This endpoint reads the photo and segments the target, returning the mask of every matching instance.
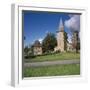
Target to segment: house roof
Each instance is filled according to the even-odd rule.
[[[33,46],[36,47],[41,47],[41,45],[39,41],[37,40],[35,41]]]

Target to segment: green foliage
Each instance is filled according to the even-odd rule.
[[[29,60],[29,57],[27,61],[27,59],[24,61],[29,62],[38,62],[42,61],[40,62],[45,61],[49,61],[62,60],[72,60],[76,59],[79,60],[80,58],[80,54],[78,53],[62,53],[58,52],[60,53],[47,54],[44,54],[40,56],[37,56],[31,59],[31,57]]]
[[[79,41],[79,38],[77,39],[76,53],[78,53],[78,51],[80,50],[80,41]],[[78,36],[77,36],[78,37]]]
[[[55,46],[57,45],[57,43],[55,35],[51,33],[48,33],[44,39],[42,43],[42,48],[44,53],[47,52],[53,51]]]
[[[64,49],[67,50],[67,44],[68,40],[67,42],[68,37],[66,32],[64,32]]]
[[[78,42],[77,45],[77,50],[80,50],[80,42]]]
[[[27,45],[24,49],[24,54],[27,55],[28,55],[29,49]]]
[[[34,57],[36,57],[33,53],[33,45],[30,45],[28,49],[27,45],[24,49],[25,56],[23,57],[26,59],[36,58]]]
[[[73,43],[73,48],[76,49],[76,52],[77,54],[80,49],[80,42],[78,34],[80,32],[76,31],[72,34],[74,35],[74,39],[75,39]]]
[[[59,50],[55,51],[55,53],[62,53],[60,52],[62,51]]]

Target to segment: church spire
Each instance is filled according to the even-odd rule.
[[[62,18],[60,18],[59,27],[59,31],[64,31],[64,26]]]

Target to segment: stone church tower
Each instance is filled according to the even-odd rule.
[[[57,38],[56,36],[57,40],[57,45],[54,50],[56,51],[60,50],[62,53],[64,50],[64,25],[62,19],[60,19],[59,26],[59,30],[57,32]]]

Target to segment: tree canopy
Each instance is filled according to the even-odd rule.
[[[52,33],[48,33],[42,42],[42,46],[43,52],[46,52],[53,51],[55,46],[57,45],[57,43],[55,35]]]
[[[64,32],[64,49],[67,50],[67,44],[68,40],[67,42],[68,37],[66,32]]]

